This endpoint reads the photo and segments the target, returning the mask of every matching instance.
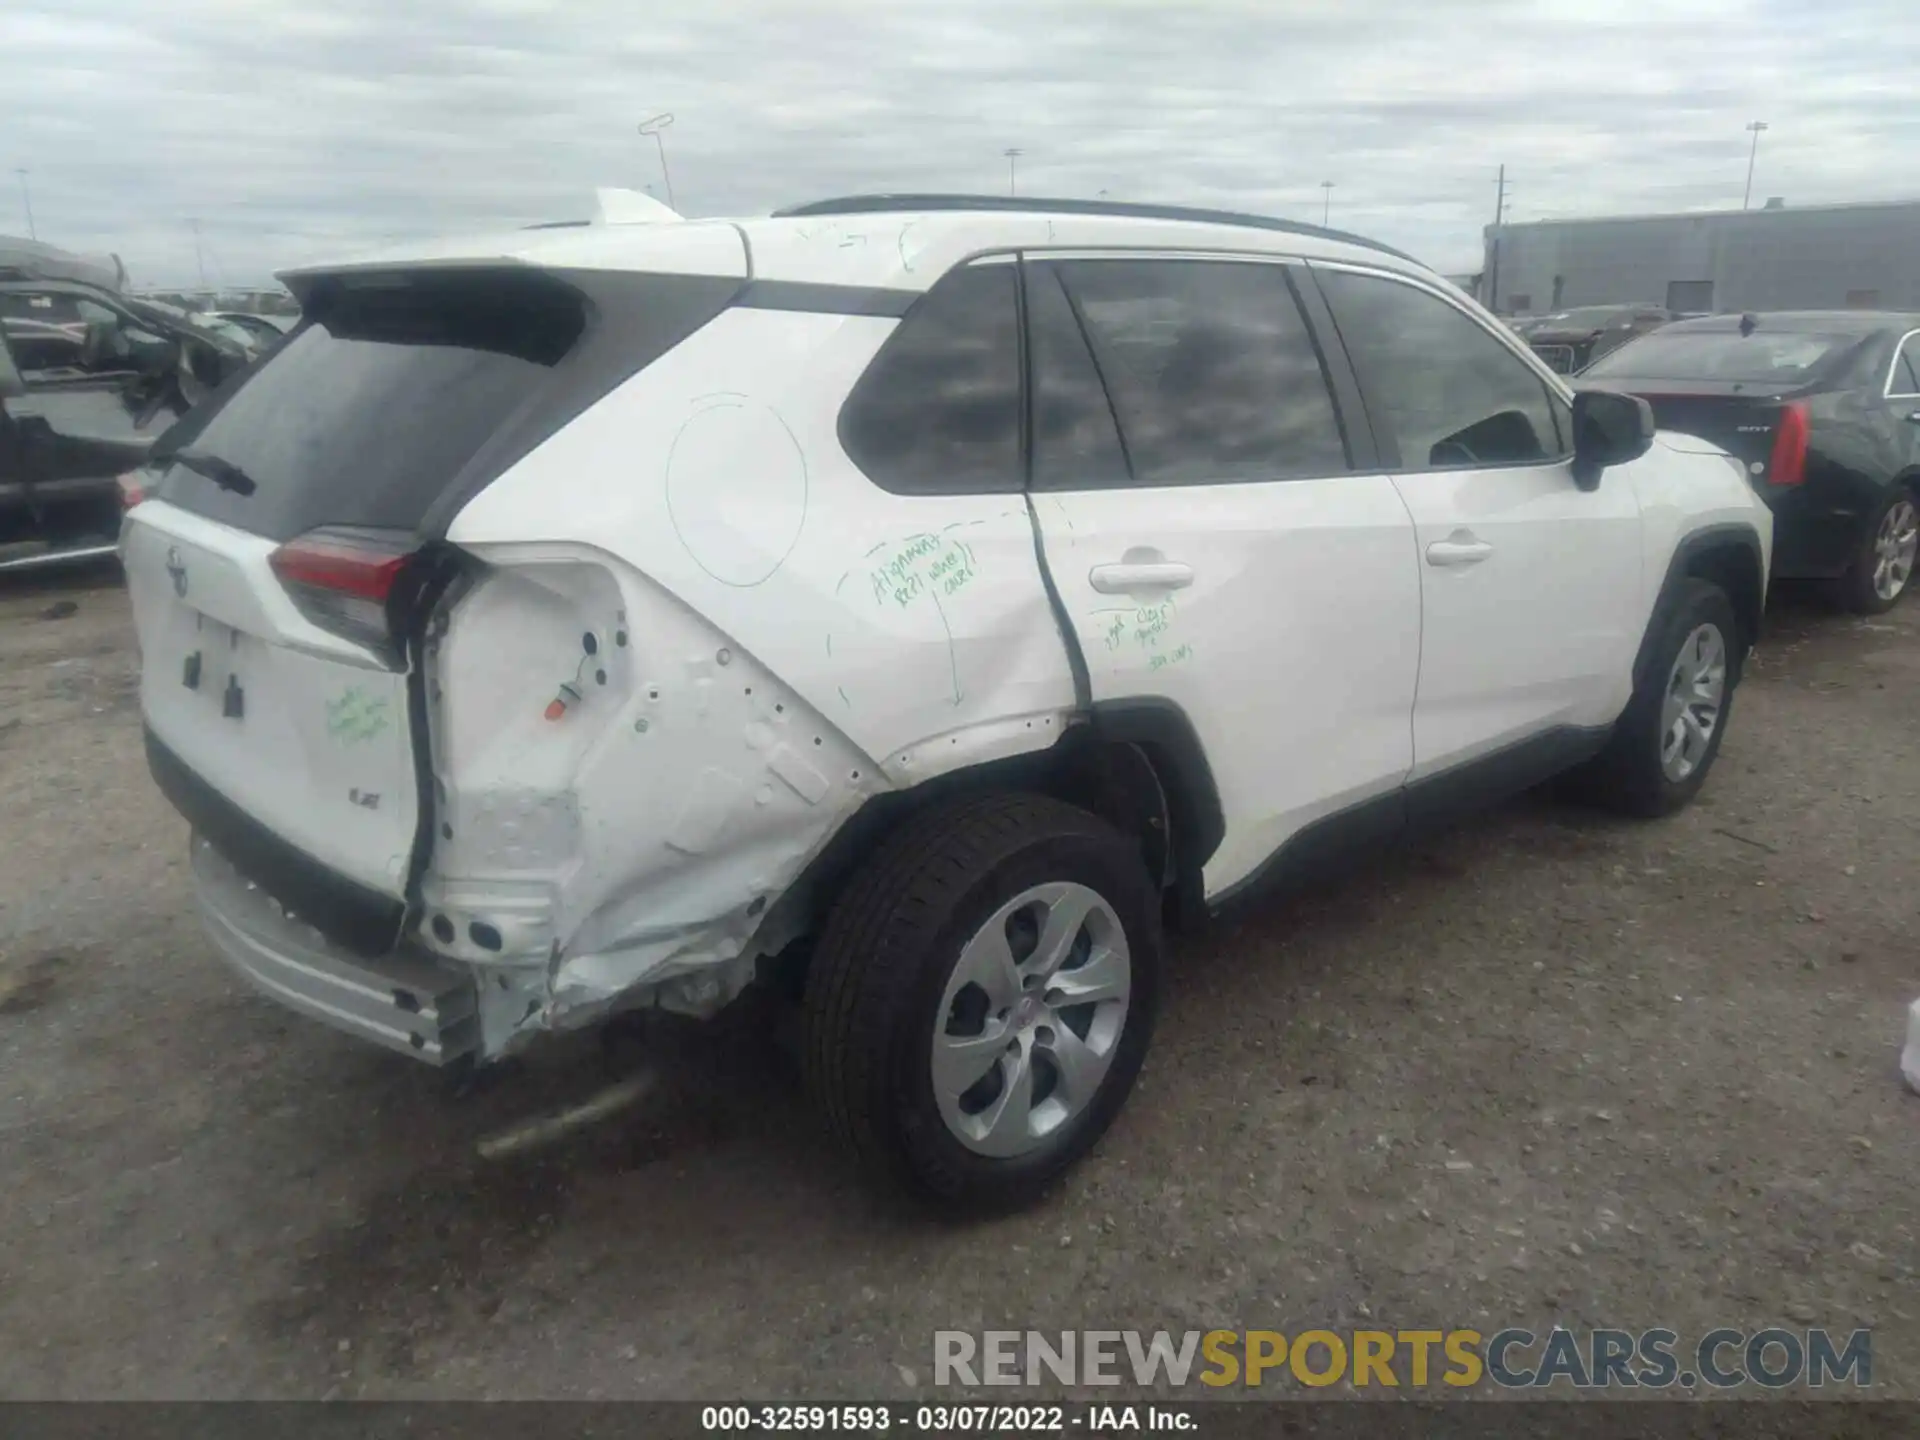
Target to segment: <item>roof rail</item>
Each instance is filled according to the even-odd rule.
[[[1238,212],[1143,203],[955,194],[905,194],[864,195],[826,199],[773,211],[775,219],[907,211],[975,211],[1070,214],[1179,221],[1244,227],[1295,234],[1360,246],[1416,264],[1422,263],[1401,251],[1363,236],[1315,225]]]

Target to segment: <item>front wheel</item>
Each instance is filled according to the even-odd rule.
[[[1838,599],[1848,609],[1859,614],[1883,614],[1899,601],[1908,587],[1920,548],[1920,516],[1911,493],[1902,485],[1890,493],[1862,537],[1848,570],[1838,583]]]
[[[1622,812],[1647,817],[1667,815],[1685,806],[1701,788],[1720,748],[1730,716],[1742,641],[1738,620],[1726,593],[1709,581],[1689,577],[1655,617],[1656,634],[1650,660],[1605,750],[1574,776],[1578,789],[1588,798]]]
[[[1156,1010],[1160,965],[1159,899],[1136,844],[1093,815],[1044,796],[1015,794],[974,798],[929,810],[905,823],[849,885],[833,909],[811,964],[804,1009],[806,1079],[831,1128],[865,1169],[949,1209],[1003,1210],[1029,1201],[1094,1145],[1120,1111],[1144,1058]]]

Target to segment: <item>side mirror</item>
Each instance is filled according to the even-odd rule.
[[[1648,451],[1657,430],[1650,404],[1638,397],[1620,392],[1594,389],[1576,391],[1571,409],[1574,438],[1573,478],[1582,490],[1590,491],[1598,487],[1603,469],[1635,460]]]

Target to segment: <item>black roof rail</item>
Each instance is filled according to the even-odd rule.
[[[1262,229],[1357,245],[1419,265],[1419,261],[1397,249],[1357,234],[1315,225],[1231,211],[1154,204],[1081,199],[908,193],[863,195],[825,199],[774,211],[775,219],[907,211],[985,211],[1009,213],[1050,213],[1180,221]]]

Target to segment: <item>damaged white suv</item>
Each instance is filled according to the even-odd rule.
[[[287,275],[305,318],[262,364],[170,432],[121,541],[143,653],[142,698],[153,774],[193,827],[197,896],[220,952],[272,996],[338,1027],[436,1063],[494,1060],[539,1034],[640,1006],[711,1015],[758,977],[800,976],[806,1074],[833,1128],[868,1164],[941,1201],[995,1205],[1026,1198],[1090,1147],[1121,1107],[1147,1050],[1162,973],[1162,918],[1202,914],[1236,894],[1574,768],[1599,796],[1649,816],[1685,803],[1711,767],[1764,600],[1772,528],[1738,466],[1706,442],[1655,433],[1642,401],[1571,392],[1506,329],[1414,260],[1352,236],[1252,217],[1107,204],[885,196],[812,205],[767,218],[549,227]]]

